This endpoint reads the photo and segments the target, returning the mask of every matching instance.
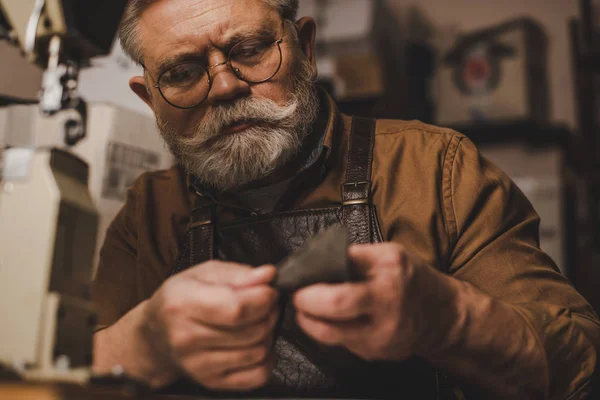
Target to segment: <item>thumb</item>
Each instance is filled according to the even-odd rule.
[[[243,276],[236,280],[232,286],[238,288],[242,288],[261,285],[266,285],[270,284],[274,281],[277,272],[275,267],[271,265],[267,265],[254,268],[247,274]]]
[[[375,263],[376,258],[371,245],[363,244],[359,245],[353,245],[348,248],[348,257],[349,269],[351,272],[353,280],[362,280],[369,276],[369,272],[371,269],[371,265]]]
[[[350,265],[354,275],[363,279],[371,277],[375,274],[375,270],[378,266],[387,264],[392,257],[402,253],[394,245],[386,243],[379,243],[377,244],[367,244],[353,245],[349,247],[348,254]]]
[[[349,249],[349,257],[356,271],[364,277],[373,277],[377,275],[377,270],[384,269],[391,267],[395,268],[401,266],[405,266],[414,261],[402,244],[389,243],[366,244],[351,246]]]
[[[254,268],[252,266],[214,260],[206,262],[195,267],[190,270],[190,274],[196,279],[206,284],[221,285],[239,288],[268,284],[273,280],[276,274],[275,267],[271,266],[265,266]]]

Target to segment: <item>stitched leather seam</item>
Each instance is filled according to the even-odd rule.
[[[378,235],[381,242],[385,242],[385,239],[381,230],[381,229],[378,216],[375,205],[374,204],[370,204],[370,217],[372,218],[374,227],[374,232]],[[375,239],[377,238],[372,238]]]
[[[190,265],[193,265],[194,261],[194,256],[195,246],[194,246],[196,231],[194,230],[195,231],[191,231],[189,237],[189,250],[190,248],[189,257],[189,261],[188,261]]]
[[[368,152],[369,150],[367,169],[367,177],[369,182],[371,182],[372,176],[372,167],[374,154],[375,142],[376,122],[375,120],[371,122],[372,126],[371,141],[370,139],[369,148]],[[371,188],[370,187],[369,192],[371,192]]]
[[[341,209],[341,205],[339,206],[333,206],[328,208],[308,209],[301,209],[277,213],[269,214],[264,217],[254,218],[238,222],[231,222],[221,226],[218,229],[222,231],[250,224],[261,223],[266,223],[277,218],[292,218],[298,216],[304,217],[309,216],[321,216],[333,213],[337,219],[340,219]]]
[[[352,167],[351,162],[352,152],[355,134],[355,123],[354,119],[353,119],[349,137],[348,144],[348,153],[346,162],[345,181],[346,183],[349,182],[349,178],[351,173]],[[342,197],[344,197],[344,194],[342,191]],[[344,198],[342,199],[345,200]]]
[[[247,221],[234,225],[229,225],[225,227],[218,227],[217,229],[222,232],[232,229],[238,228],[249,225],[258,225],[267,224],[273,221],[267,219],[267,220],[255,221]],[[312,217],[317,216],[319,215],[315,215],[307,214],[309,215],[304,215],[304,217]],[[341,221],[338,214],[335,214],[337,221]],[[293,219],[294,218],[286,217],[285,220]]]

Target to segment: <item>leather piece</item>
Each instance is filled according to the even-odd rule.
[[[344,227],[336,227],[327,229],[317,233],[306,245],[295,251],[278,266],[278,274],[273,285],[281,292],[288,295],[302,288],[319,283],[344,283],[359,278],[358,274],[354,272],[348,257],[348,230]]]
[[[277,340],[275,346],[275,351],[278,358],[271,382],[269,384],[274,390],[279,392],[283,395],[290,395],[297,396],[299,395],[317,397],[326,396],[335,391],[336,382],[333,378],[328,376],[324,373],[314,364],[291,342],[280,336]],[[286,388],[283,394],[281,389],[278,390],[274,388]]]

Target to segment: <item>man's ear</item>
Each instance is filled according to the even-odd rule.
[[[317,70],[315,49],[316,43],[316,33],[317,29],[315,20],[311,17],[304,17],[299,20],[296,23],[298,30],[300,45],[302,50],[308,59],[310,61],[316,76]]]
[[[154,106],[152,102],[152,96],[146,85],[146,79],[142,76],[135,76],[129,80],[129,85],[132,91],[135,93],[154,111]]]

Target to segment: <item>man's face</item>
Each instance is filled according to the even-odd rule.
[[[154,3],[143,13],[139,25],[139,32],[150,94],[144,98],[154,110],[161,133],[172,151],[189,171],[196,174],[209,185],[222,189],[233,189],[268,175],[289,160],[298,150],[316,115],[317,102],[312,82],[314,66],[302,50],[311,48],[312,43],[297,42],[291,24],[283,24],[280,14],[260,0],[162,0]],[[212,87],[205,101],[194,109],[184,110],[171,106],[153,86],[162,72],[183,61],[198,61],[209,67],[225,61],[231,47],[240,41],[258,36],[271,38],[275,41],[282,37],[282,64],[276,75],[267,82],[250,84],[238,78],[227,65],[221,65],[211,70]],[[140,77],[132,79],[132,87],[140,95]]]

